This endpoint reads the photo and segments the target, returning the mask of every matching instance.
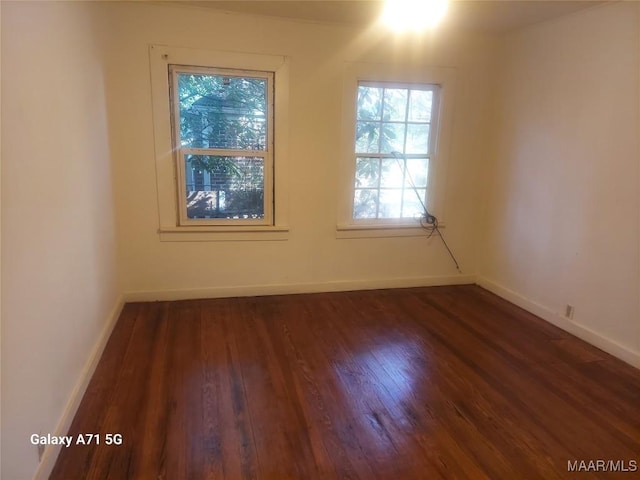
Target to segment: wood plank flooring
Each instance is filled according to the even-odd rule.
[[[200,479],[481,479],[640,478],[640,371],[633,368],[487,292],[476,285],[301,295],[126,304],[68,434],[101,433],[101,445],[75,445],[63,449],[50,479],[142,479],[165,480]],[[612,460],[621,468],[639,467],[635,473],[568,472],[568,461]],[[105,445],[105,434],[122,434],[123,445]]]

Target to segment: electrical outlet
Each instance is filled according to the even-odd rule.
[[[569,304],[567,304],[565,308],[565,317],[568,319],[572,320],[574,316],[574,306]]]

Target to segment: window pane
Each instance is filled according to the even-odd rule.
[[[376,218],[376,214],[378,197],[378,191],[374,189],[355,189],[353,219],[359,219]]]
[[[359,86],[358,90],[357,111],[357,120],[379,120],[381,117],[381,109],[382,89],[373,87],[363,86]]]
[[[404,160],[392,158],[382,159],[382,169],[380,186],[384,188],[400,188],[403,186],[404,176]]]
[[[407,173],[405,181],[405,187],[409,187],[413,184],[417,188],[426,188],[428,177],[428,159],[424,158],[425,159],[407,159]]]
[[[407,188],[404,192],[403,208],[402,217],[405,218],[420,218],[424,213],[424,209],[422,205],[425,201],[426,189],[419,189]]]
[[[394,151],[403,152],[404,146],[405,124],[401,123],[402,124],[382,123],[381,153],[389,153]]]
[[[378,218],[399,218],[401,213],[402,189],[385,189],[380,191],[379,213]]]
[[[357,122],[356,143],[356,152],[361,153],[376,153],[379,151],[380,123],[368,122],[361,122]]]
[[[233,157],[206,155],[185,155],[185,182],[187,213],[187,217],[192,219],[201,218],[253,219],[264,218],[264,159],[259,157]]]
[[[356,163],[356,176],[355,187],[377,187],[379,178],[380,162],[379,158],[357,158]]]
[[[181,143],[182,147],[266,150],[267,124],[266,120],[267,106],[267,79],[209,74],[178,73],[178,87]]]
[[[385,88],[384,91],[383,114],[383,119],[387,121],[406,121],[406,115],[407,99],[408,89],[397,89]]]
[[[433,99],[433,91],[415,90],[410,91],[410,99],[409,120],[419,122],[431,122],[431,115]]]
[[[432,112],[437,93],[433,85],[419,85],[404,88],[378,87],[359,85],[356,130],[356,171],[354,181],[354,219],[372,218],[385,219],[399,218],[414,219],[423,216],[428,181],[429,151]],[[400,152],[399,158],[395,158],[395,152]],[[406,156],[419,157],[406,159]]]
[[[430,128],[429,124],[409,124],[407,127],[407,136],[406,149],[405,153],[428,153],[429,137]]]

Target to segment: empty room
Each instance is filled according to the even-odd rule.
[[[60,1],[0,1],[1,45],[1,480],[364,479],[626,479],[640,476],[640,1],[355,0],[335,1]]]

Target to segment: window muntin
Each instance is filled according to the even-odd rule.
[[[179,200],[179,221],[181,225],[273,225],[273,73],[269,72],[169,65],[173,110],[174,149],[176,153]]]
[[[356,105],[355,168],[352,218],[357,221],[400,220],[420,217],[423,213],[422,205],[426,204],[428,181],[429,165],[434,149],[435,116],[431,113],[437,111],[439,86],[431,84],[406,84],[371,82],[359,82]]]

